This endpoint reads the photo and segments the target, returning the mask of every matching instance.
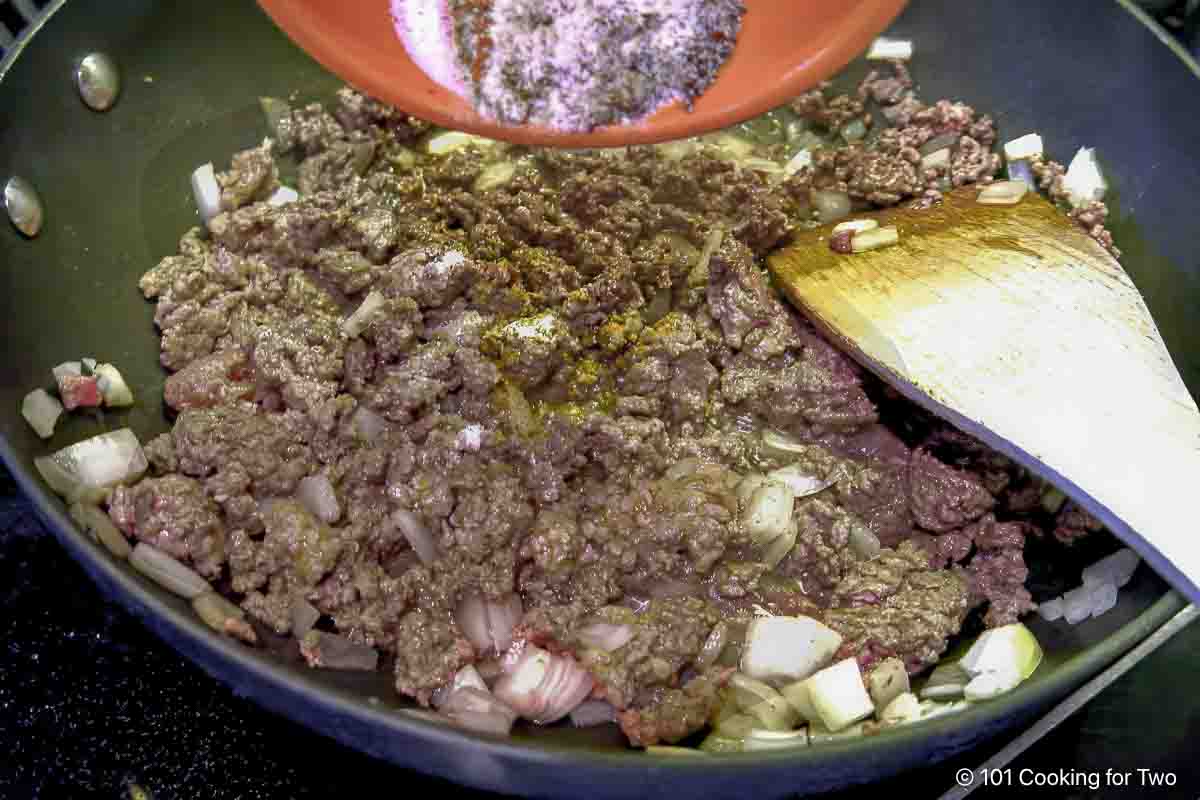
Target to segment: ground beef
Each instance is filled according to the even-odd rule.
[[[225,557],[225,528],[215,505],[206,495],[201,485],[194,480],[175,473],[158,478],[148,478],[131,487],[117,487],[110,502],[110,516],[123,531],[179,559],[189,561],[198,572],[209,577],[219,576]]]
[[[742,623],[760,611],[818,616],[845,636],[842,654],[869,663],[894,654],[915,671],[935,661],[971,606],[985,605],[988,624],[1009,622],[1031,607],[1022,552],[1025,535],[1040,531],[1040,483],[977,442],[939,425],[878,387],[776,295],[759,260],[810,218],[809,188],[846,190],[860,203],[932,202],[939,190],[957,182],[986,182],[995,171],[993,123],[959,102],[920,103],[902,64],[869,75],[855,96],[808,92],[793,109],[829,137],[807,170],[780,182],[701,144],[681,156],[650,146],[615,152],[532,151],[495,144],[431,157],[412,147],[428,127],[351,90],[339,92],[332,113],[317,104],[291,111],[277,125],[278,141],[240,153],[220,179],[224,211],[143,276],[139,287],[156,305],[172,430],[146,444],[151,476],[112,493],[109,514],[128,535],[154,544],[213,578],[227,578],[238,602],[257,622],[286,633],[301,601],[320,610],[319,631],[383,651],[399,692],[426,704],[461,666],[494,655],[476,652],[455,621],[463,597],[520,598],[524,611],[514,636],[579,658],[635,743],[678,740],[704,726],[727,673],[695,669],[697,655],[716,622]],[[773,570],[745,530],[736,489],[745,476],[792,463],[832,484],[795,504],[796,543]],[[293,498],[299,480],[318,473],[329,479],[343,513],[334,525],[320,521]],[[610,653],[585,647],[579,631],[597,621],[631,626],[632,640]],[[301,197],[282,207],[262,202],[277,183],[282,151],[297,156]],[[922,171],[919,149],[936,137],[953,151],[948,170]],[[1099,525],[1070,504],[1057,518],[1060,539]],[[501,160],[514,164],[513,176],[481,194],[472,183]],[[366,302],[378,305],[355,332],[342,323]],[[873,106],[894,126],[859,138],[867,128]],[[766,427],[792,442],[786,453],[763,445]],[[1101,224],[1100,208],[1079,212],[1082,224]],[[419,556],[408,536],[428,535]]]

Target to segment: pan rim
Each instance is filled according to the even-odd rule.
[[[23,494],[28,497],[42,522],[108,595],[141,619],[176,650],[228,685],[226,677],[218,677],[210,663],[232,666],[293,702],[302,702],[323,713],[341,715],[374,728],[438,745],[461,746],[468,743],[488,754],[517,761],[565,765],[574,762],[631,770],[649,767],[657,773],[711,769],[714,764],[740,772],[770,767],[798,769],[815,764],[857,759],[890,746],[897,750],[912,742],[928,740],[990,720],[994,722],[1019,710],[1046,704],[1083,679],[1092,676],[1141,641],[1186,604],[1180,596],[1170,590],[1139,615],[1105,639],[1068,660],[1055,673],[1010,695],[1010,703],[981,705],[966,712],[866,740],[826,745],[815,751],[712,755],[704,759],[649,758],[639,751],[605,751],[556,745],[552,740],[496,740],[479,737],[372,706],[359,697],[321,686],[293,668],[260,660],[249,649],[209,630],[198,620],[174,606],[75,529],[57,498],[49,493],[4,436],[0,435],[0,456]],[[1143,24],[1178,57],[1193,74],[1200,78],[1200,64],[1131,0],[1118,0],[1118,4]],[[53,0],[41,17],[28,27],[0,61],[0,82],[37,32],[64,6],[67,0]],[[256,697],[255,701],[302,723],[281,704],[266,703]]]

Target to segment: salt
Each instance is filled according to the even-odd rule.
[[[436,81],[470,99],[481,114],[507,124],[538,124],[566,131],[586,131],[602,125],[634,122],[675,101],[690,103],[710,85],[733,49],[744,10],[742,0],[493,0],[485,6],[463,0],[391,0],[394,25],[414,61]]]

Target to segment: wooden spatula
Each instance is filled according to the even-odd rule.
[[[1030,193],[1016,206],[987,206],[976,203],[977,190],[951,192],[943,205],[926,211],[895,209],[867,215],[899,229],[900,241],[895,246],[853,254],[837,254],[828,247],[829,228],[803,232],[791,246],[770,257],[770,268],[786,295],[850,353],[904,395],[1055,484],[1133,548],[1192,602],[1200,603],[1200,540],[1194,508],[1200,493],[1200,416],[1136,287],[1114,258],[1045,200]]]

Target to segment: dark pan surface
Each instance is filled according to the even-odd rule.
[[[32,457],[47,451],[19,417],[20,399],[31,387],[48,384],[50,365],[88,354],[120,364],[136,390],[138,406],[100,421],[77,417],[60,429],[55,446],[116,426],[129,424],[144,439],[166,428],[151,308],[135,290],[138,276],[175,247],[180,235],[195,220],[187,177],[194,166],[256,143],[264,133],[256,102],[260,94],[322,96],[339,84],[276,32],[252,3],[230,0],[200,3],[141,0],[75,1],[64,5],[7,67],[0,86],[0,176],[18,172],[39,187],[48,215],[40,237],[24,241],[7,223],[0,227],[0,453],[58,537],[104,589],[144,619],[151,628],[214,675],[273,710],[373,755],[484,788],[520,794],[619,797],[643,796],[661,781],[690,796],[776,796],[880,778],[917,763],[934,762],[1023,722],[1114,660],[1183,605],[1157,578],[1143,570],[1115,612],[1067,631],[1036,628],[1049,653],[1046,667],[1017,692],[958,716],[858,742],[804,752],[670,761],[623,750],[612,737],[541,731],[499,743],[472,738],[399,715],[386,677],[350,678],[301,670],[208,633],[185,605],[150,586],[76,532],[32,472]],[[1005,135],[1039,130],[1061,158],[1082,144],[1099,147],[1118,195],[1118,242],[1193,393],[1200,387],[1200,345],[1186,323],[1200,301],[1200,232],[1192,223],[1200,176],[1193,150],[1200,86],[1192,69],[1121,6],[1081,0],[1049,4],[1028,0],[999,4],[916,0],[893,31],[917,40],[917,73],[924,97],[956,97],[995,114]],[[97,116],[82,106],[69,81],[75,59],[96,48],[112,53],[124,67],[125,91],[113,112]]]

